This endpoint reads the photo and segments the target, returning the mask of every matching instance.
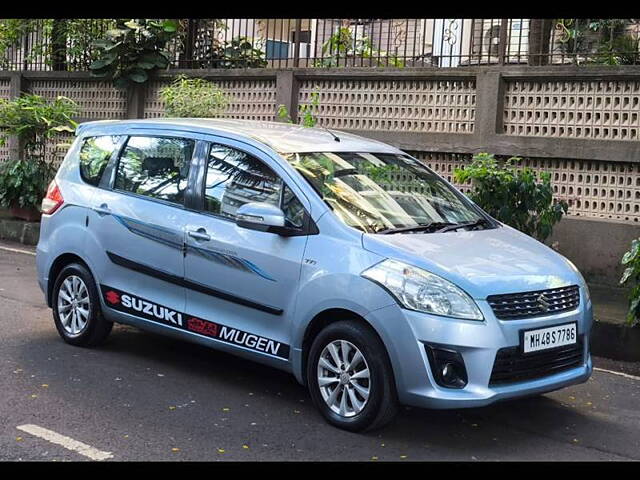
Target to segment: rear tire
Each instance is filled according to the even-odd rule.
[[[340,321],[331,324],[322,330],[313,341],[308,358],[306,375],[307,383],[313,402],[327,421],[336,427],[355,432],[378,429],[389,423],[395,416],[398,410],[398,402],[392,370],[385,347],[375,333],[368,327],[356,321]]]
[[[86,267],[79,263],[72,263],[62,269],[55,281],[52,293],[52,306],[54,321],[58,332],[65,342],[77,346],[87,347],[100,345],[104,342],[111,331],[114,324],[104,318],[101,311],[99,295],[93,277]]]

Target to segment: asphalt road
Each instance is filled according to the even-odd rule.
[[[272,460],[407,461],[422,460],[640,460],[640,380],[597,371],[587,383],[540,397],[514,401],[477,409],[450,411],[404,410],[393,424],[378,432],[363,434],[345,433],[326,424],[314,408],[306,391],[288,374],[209,349],[122,326],[116,326],[107,344],[97,349],[82,349],[65,344],[58,336],[35,278],[34,256],[0,250],[0,460],[74,461],[89,460],[86,456],[16,428],[25,424],[36,425],[113,455],[111,460],[230,460],[239,461]]]

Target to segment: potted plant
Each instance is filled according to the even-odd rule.
[[[77,125],[71,118],[77,114],[77,104],[66,97],[58,97],[52,102],[38,95],[24,94],[18,98],[11,100],[0,100],[0,144],[4,144],[11,135],[16,136],[22,151],[20,158],[10,158],[0,164],[0,205],[8,208],[13,216],[29,221],[37,221],[40,216],[39,207],[49,182],[55,173],[55,167],[46,159],[48,141],[64,132],[74,132]]]

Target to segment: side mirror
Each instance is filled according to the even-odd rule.
[[[285,235],[291,230],[285,226],[285,216],[282,210],[276,206],[267,203],[255,202],[251,202],[243,205],[236,210],[236,224],[240,227],[260,231],[275,233]]]

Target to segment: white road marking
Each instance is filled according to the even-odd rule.
[[[112,453],[102,451],[81,442],[36,425],[30,424],[26,424],[15,427],[20,430],[53,443],[61,446],[65,448],[76,452],[93,460],[98,461],[114,458]]]
[[[616,375],[635,380],[640,381],[640,377],[627,374],[626,373],[609,370],[596,367],[594,367],[594,370],[598,371],[612,374]]]
[[[34,252],[26,250],[18,249],[2,246],[0,246],[0,250],[3,250],[15,253],[21,253],[35,256],[37,254]]]

